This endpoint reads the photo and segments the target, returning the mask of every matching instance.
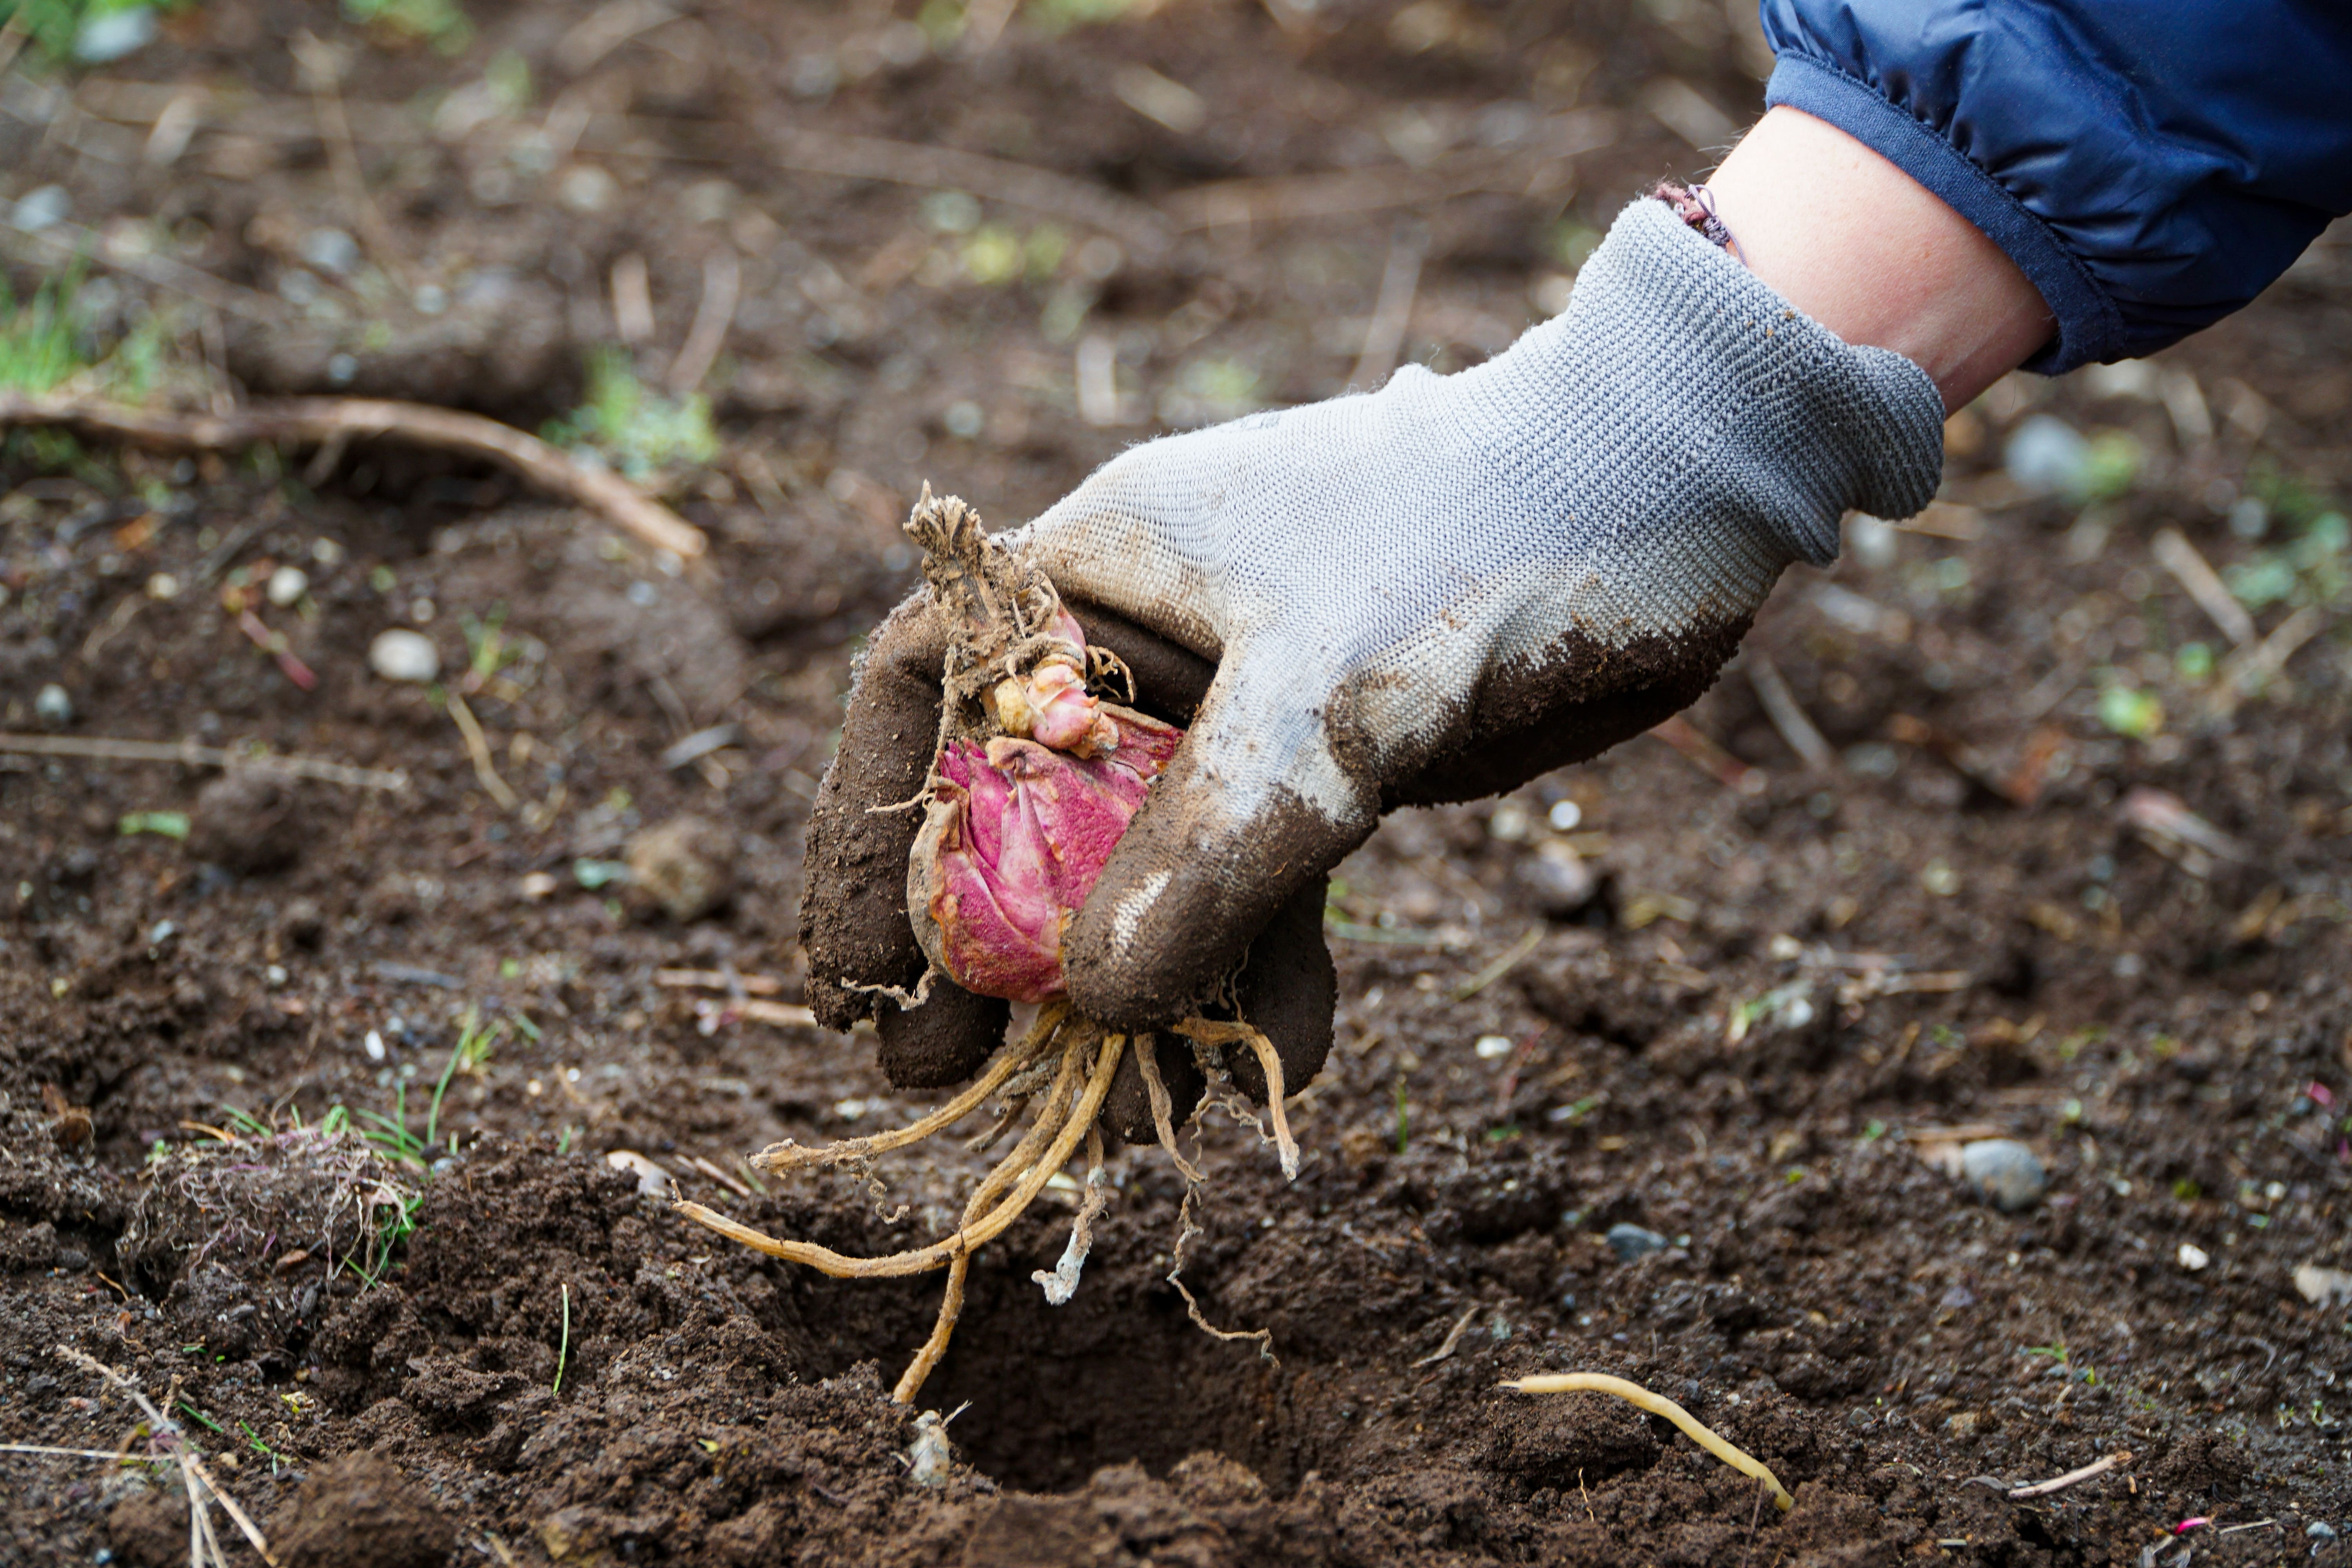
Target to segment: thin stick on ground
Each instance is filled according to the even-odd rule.
[[[1302,1163],[1299,1149],[1290,1131],[1284,1105],[1286,1088],[1281,1060],[1271,1042],[1262,1032],[1244,1023],[1192,1018],[1173,1026],[1175,1031],[1202,1045],[1216,1046],[1238,1042],[1248,1045],[1258,1058],[1265,1079],[1266,1102],[1281,1166],[1286,1181],[1296,1181]]]
[[[1500,1386],[1527,1394],[1595,1392],[1610,1394],[1668,1420],[1723,1463],[1759,1480],[1770,1489],[1778,1508],[1785,1513],[1792,1508],[1794,1500],[1767,1465],[1726,1440],[1690,1415],[1682,1405],[1627,1380],[1602,1373],[1542,1374],[1503,1383]]]
[[[455,451],[498,463],[536,486],[580,505],[655,547],[690,560],[707,553],[708,536],[610,470],[585,466],[534,436],[479,416],[414,403],[361,398],[291,398],[257,402],[221,414],[181,414],[146,410],[97,399],[0,394],[0,430],[19,426],[65,426],[93,436],[179,449],[227,450],[270,443],[311,446],[385,437],[435,449]]]
[[[498,773],[482,727],[461,695],[453,690],[447,696],[449,712],[460,731],[478,781],[502,810],[512,811],[520,804],[518,796]]]
[[[207,1545],[215,1561],[222,1560],[204,1509],[205,1492],[216,1500],[270,1568],[281,1568],[261,1531],[231,1495],[222,1489],[188,1441],[184,1429],[154,1405],[131,1377],[79,1351],[60,1344],[54,1352],[77,1366],[99,1375],[130,1397],[148,1418],[152,1434],[173,1437],[190,1501],[192,1561],[201,1563]]]
[[[2045,1481],[2010,1489],[2006,1494],[2011,1500],[2025,1500],[2053,1494],[2129,1464],[2135,1456],[2129,1451],[2119,1451],[2102,1458],[2076,1469]]]
[[[206,766],[331,783],[352,787],[388,792],[404,791],[409,782],[405,772],[375,770],[296,756],[254,755],[189,742],[151,742],[112,738],[35,735],[0,731],[0,753],[74,758],[81,760],[174,763],[194,767]]]
[[[820,1146],[802,1146],[787,1141],[763,1149],[751,1157],[752,1165],[773,1173],[808,1166],[836,1164],[862,1160],[919,1142],[951,1126],[981,1106],[1017,1072],[1041,1058],[1055,1029],[1068,1015],[1066,1002],[1043,1008],[1031,1033],[1011,1050],[1003,1052],[980,1079],[941,1107],[905,1128]]]
[[[335,54],[306,28],[289,43],[312,97],[313,109],[335,182],[373,260],[404,289],[412,284],[391,230],[367,186],[341,93]]]
[[[672,395],[685,397],[698,386],[718,357],[733,318],[740,292],[740,267],[733,248],[720,243],[705,260],[702,294],[686,340],[669,371],[667,384]]]
[[[1409,1370],[1414,1370],[1445,1361],[1454,1353],[1462,1339],[1480,1309],[1477,1303],[1472,1303],[1450,1328],[1441,1343],[1434,1352],[1410,1363]]]

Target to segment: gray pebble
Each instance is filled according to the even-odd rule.
[[[71,722],[75,716],[75,709],[69,694],[59,685],[52,683],[42,686],[36,698],[35,708],[37,715],[43,723],[52,727],[61,727]]]
[[[1967,1184],[1980,1198],[2004,1212],[2016,1213],[2032,1207],[2040,1202],[2049,1187],[2047,1175],[2039,1159],[2023,1144],[2011,1139],[1990,1139],[1968,1142],[1960,1152],[1962,1173]]]
[[[158,20],[152,6],[136,6],[89,15],[79,28],[71,49],[77,60],[84,64],[105,64],[136,52],[154,38],[158,31]]]
[[[1521,857],[1514,866],[1514,876],[1531,896],[1538,910],[1549,918],[1565,921],[1590,905],[1597,891],[1597,880],[1591,869],[1566,845],[1548,841],[1534,853]]]
[[[2004,465],[2011,478],[2028,491],[2045,493],[2071,490],[2080,484],[2091,462],[2089,444],[2083,437],[2061,420],[2047,415],[2036,415],[2023,421],[2009,437],[2004,449]]]
[[[72,198],[62,185],[49,184],[37,187],[18,199],[10,208],[9,221],[15,227],[26,232],[37,232],[62,221],[70,212]]]
[[[1620,1223],[1612,1226],[1604,1236],[1607,1243],[1622,1261],[1630,1263],[1648,1254],[1664,1249],[1671,1244],[1665,1236],[1630,1223]]]
[[[369,663],[377,674],[389,680],[423,684],[431,682],[440,671],[440,658],[431,640],[414,631],[394,627],[380,632],[369,647]]]
[[[2336,1539],[2337,1531],[2325,1521],[2314,1521],[2306,1525],[2305,1531],[2306,1537],[2314,1540],[2327,1541]]]
[[[340,275],[352,271],[360,263],[361,254],[357,241],[347,232],[338,228],[323,227],[308,232],[299,244],[299,254],[307,264],[321,270]]]

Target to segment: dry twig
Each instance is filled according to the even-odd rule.
[[[649,544],[690,560],[708,552],[708,537],[613,471],[583,465],[533,436],[479,416],[417,404],[360,398],[292,398],[250,404],[225,414],[179,414],[145,410],[99,400],[0,394],[0,429],[19,426],[68,426],[96,436],[181,449],[221,450],[269,443],[316,445],[382,437],[496,462],[545,489],[593,510]]]
[[[2193,543],[2175,528],[2160,528],[2152,540],[2151,552],[2204,613],[2241,648],[2254,641],[2258,634],[2251,615],[2230,591]]]
[[[733,319],[740,289],[740,266],[733,249],[721,243],[705,258],[702,293],[687,338],[668,372],[667,385],[672,395],[684,397],[700,384],[718,356]]]
[[[1373,391],[1386,382],[1397,364],[1410,323],[1426,247],[1426,237],[1415,225],[1401,225],[1392,238],[1375,304],[1367,326],[1364,345],[1349,379],[1350,385],[1364,391]]]
[[[315,114],[337,185],[353,221],[377,266],[405,288],[410,282],[390,227],[367,187],[340,88],[340,70],[333,50],[306,29],[299,32],[290,44],[312,97]]]
[[[0,731],[0,753],[74,758],[96,761],[163,763],[268,773],[284,777],[310,779],[360,788],[393,792],[405,790],[408,781],[404,772],[373,770],[296,756],[254,755],[185,741],[172,742],[89,737],[34,735]]]
[[[190,1503],[192,1561],[201,1564],[208,1549],[212,1561],[224,1562],[205,1511],[205,1496],[209,1491],[271,1568],[280,1567],[262,1532],[234,1498],[222,1488],[189,1442],[183,1428],[161,1410],[128,1375],[72,1347],[59,1345],[54,1353],[78,1366],[100,1375],[131,1398],[149,1419],[151,1432],[173,1438]]]
[[[2011,1500],[2024,1500],[2053,1494],[2130,1463],[2135,1457],[2130,1451],[2119,1451],[2102,1458],[2076,1469],[2042,1482],[2011,1489],[2006,1494]]]
[[[453,689],[447,695],[448,709],[460,731],[478,781],[501,809],[512,812],[520,805],[520,799],[498,773],[482,727],[461,695]]]
[[[1453,1324],[1435,1351],[1410,1363],[1408,1369],[1414,1370],[1447,1360],[1454,1354],[1465,1332],[1480,1309],[1477,1303],[1472,1303]]]
[[[1822,773],[1835,768],[1836,753],[1805,711],[1776,664],[1760,647],[1743,649],[1741,662],[1774,728],[1808,767]]]

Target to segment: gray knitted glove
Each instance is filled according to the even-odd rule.
[[[1832,561],[1846,508],[1899,518],[1926,505],[1940,474],[1942,402],[1927,374],[1895,353],[1845,345],[1651,199],[1631,205],[1580,273],[1569,308],[1488,363],[1447,378],[1408,367],[1381,390],[1154,441],[1120,455],[1017,537],[1084,616],[1106,612],[1215,668],[1188,735],[1064,939],[1073,1001],[1091,1016],[1136,1029],[1183,1016],[1234,970],[1278,909],[1305,900],[1389,807],[1488,795],[1606,748],[1686,706],[1712,682],[1785,564]],[[905,848],[866,806],[906,798],[928,757],[922,610],[910,605],[877,638],[811,828],[807,914],[813,1005],[845,1021],[875,984],[905,984],[920,967],[904,928]],[[926,1005],[927,1058],[952,1066],[984,1047],[939,1045],[1003,1016],[968,997]],[[1261,949],[1242,971],[1243,988],[1280,986],[1291,962]]]
[[[1893,352],[1847,346],[1653,200],[1630,205],[1580,273],[1568,309],[1487,363],[1444,379],[1410,366],[1379,390],[1134,447],[1105,467],[1024,532],[1024,544],[1057,584],[1218,663],[1217,679],[1175,763],[1131,826],[1065,942],[1074,1001],[1092,1016],[1139,1028],[1179,1013],[1234,964],[1247,938],[1303,879],[1322,876],[1395,804],[1478,797],[1603,749],[1689,704],[1712,680],[1787,563],[1832,561],[1845,509],[1904,517],[1927,504],[1940,474],[1942,401],[1927,373]]]

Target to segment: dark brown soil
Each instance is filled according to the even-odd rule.
[[[1039,5],[979,59],[941,61],[893,5],[713,4],[605,46],[620,6],[483,3],[456,58],[359,34],[330,5],[213,0],[101,79],[9,79],[0,119],[0,200],[62,183],[79,225],[160,216],[183,261],[301,307],[299,330],[226,322],[226,364],[253,389],[397,391],[532,423],[572,405],[586,350],[612,338],[614,265],[642,255],[654,312],[639,369],[657,381],[687,333],[714,245],[740,253],[741,299],[711,386],[728,455],[679,496],[717,559],[682,574],[493,475],[385,447],[275,466],[8,444],[0,455],[0,722],[27,731],[52,680],[75,705],[68,733],[269,748],[408,773],[398,794],[166,766],[0,756],[0,1441],[139,1451],[138,1415],[53,1347],[117,1364],[170,1405],[289,1563],[2185,1563],[2341,1561],[2351,1521],[2352,1304],[2307,1300],[2297,1268],[2350,1268],[2352,647],[2325,551],[2303,557],[2317,631],[2263,692],[2223,711],[2184,644],[2229,645],[2149,550],[2168,524],[2222,568],[2279,552],[2352,483],[2352,249],[2327,243],[2250,312],[2140,374],[2005,384],[1953,424],[1949,510],[1785,584],[1753,637],[1841,760],[1807,769],[1737,668],[1690,716],[1755,775],[1737,788],[1649,737],[1496,803],[1394,817],[1334,884],[1339,1041],[1292,1111],[1307,1169],[1286,1187],[1255,1132],[1211,1115],[1208,1187],[1184,1279],[1219,1327],[1270,1331],[1272,1353],[1200,1332],[1166,1280],[1181,1185],[1159,1152],[1129,1150],[1076,1300],[1049,1310],[1029,1276],[1059,1256],[1070,1207],[1046,1201],[978,1258],[959,1335],[922,1404],[956,1415],[943,1485],[916,1479],[914,1418],[886,1390],[929,1326],[939,1281],[838,1282],[751,1255],[683,1222],[607,1153],[635,1151],[687,1194],[770,1232],[884,1251],[949,1225],[982,1163],[950,1145],[884,1163],[887,1204],[851,1173],[744,1184],[740,1153],[892,1126],[921,1110],[875,1071],[873,1038],[751,1018],[656,970],[730,971],[800,998],[800,845],[857,642],[912,579],[896,524],[925,477],[1013,521],[1151,427],[1079,418],[1073,338],[1105,333],[1137,416],[1209,417],[1251,371],[1261,400],[1327,396],[1351,376],[1399,216],[1363,194],[1415,191],[1427,253],[1404,353],[1449,369],[1494,351],[1530,321],[1560,224],[1597,226],[1643,181],[1706,163],[1644,109],[1668,77],[1744,115],[1757,86],[1714,6],[1169,0],[1148,16],[1049,34]],[[174,1468],[5,1454],[0,1561],[162,1563],[187,1550]],[[350,52],[343,90],[400,267],[451,301],[366,332],[358,284],[289,285],[312,230],[359,227],[280,39],[305,26]],[[1062,178],[967,210],[907,185],[811,174],[806,129],[971,150]],[[2138,443],[2137,485],[2093,507],[2021,497],[2000,470],[2005,436],[2037,412]],[[370,673],[375,633],[414,625],[455,675],[499,614],[512,660],[470,698],[515,810],[496,804],[436,695]],[[1600,1397],[1504,1394],[1506,1376],[1609,1371],[1667,1394],[1771,1464],[1799,1500],[1788,1517],[1665,1425]],[[2021,1138],[2049,1169],[2048,1195],[2016,1215],[1979,1203],[1927,1156],[1956,1127]],[[1351,215],[1297,217],[1299,187],[1260,188],[1252,222],[1161,232],[1211,182],[1351,170]],[[308,572],[310,609],[268,611],[318,684],[299,689],[221,606],[282,563]],[[640,833],[696,816],[671,843],[687,924],[606,878]],[[144,156],[175,83],[220,89],[171,167]],[[325,1125],[334,1107],[395,1118],[428,1147],[399,1164]],[[1181,137],[1121,100],[1160,102],[1140,65],[1205,95],[1206,124]],[[1570,163],[1510,148],[1552,113],[1606,144]],[[2229,837],[2218,851],[2156,828],[2143,790],[2166,791]],[[2128,1466],[2053,1497],[2002,1493],[2126,1449]],[[484,80],[508,51],[529,69],[530,108],[502,112]],[[1600,879],[1589,902],[1540,868],[1559,838]],[[2129,728],[2118,680],[2161,700],[2160,732]],[[674,767],[664,751],[719,722],[733,743]],[[178,812],[189,838],[121,831],[128,814]],[[1667,1243],[1629,1263],[1603,1237],[1624,1223]],[[2227,520],[2258,493],[2273,519],[2259,542]],[[1006,242],[1034,275],[974,281]]]

